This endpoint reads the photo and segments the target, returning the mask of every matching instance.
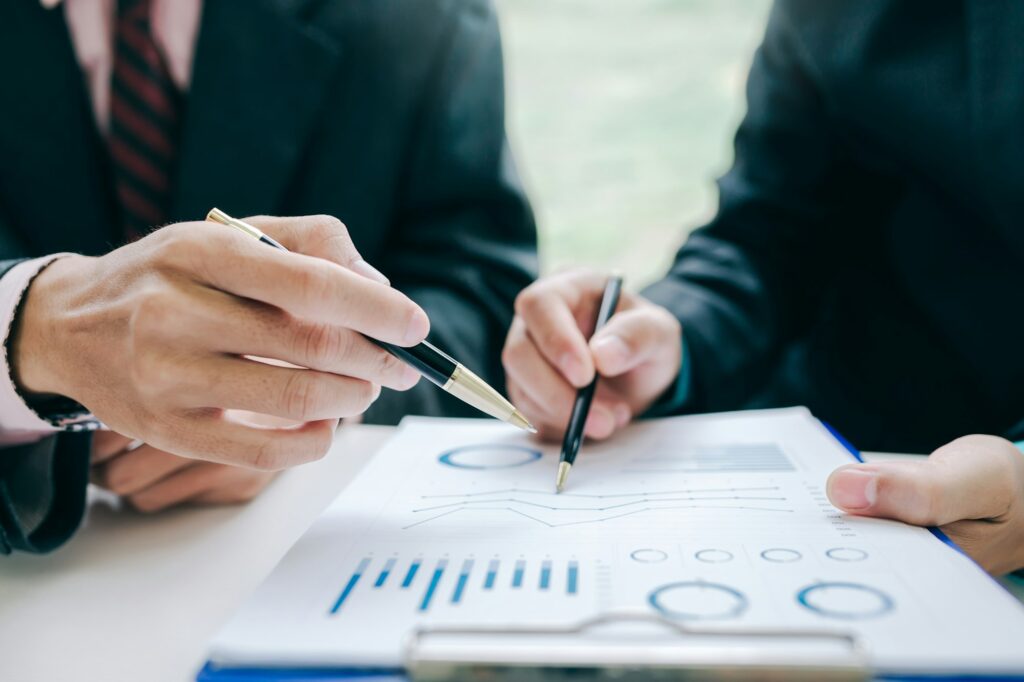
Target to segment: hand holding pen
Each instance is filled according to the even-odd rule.
[[[111,429],[176,455],[262,469],[279,469],[319,458],[330,448],[338,418],[360,414],[378,397],[381,386],[407,390],[417,382],[419,374],[362,335],[398,345],[414,346],[424,340],[430,328],[427,314],[363,261],[340,221],[323,217],[256,219],[259,227],[295,253],[270,248],[232,230],[202,222],[173,224],[101,257],[69,256],[57,259],[38,275],[27,292],[12,349],[19,387],[29,395],[60,395],[82,404]],[[239,418],[239,410],[293,419],[301,425],[285,428],[258,427]],[[251,358],[271,358],[293,366],[272,365]]]
[[[680,324],[670,312],[631,292],[623,290],[616,314],[596,334],[593,327],[608,280],[607,274],[574,271],[548,276],[525,289],[516,300],[516,313],[502,354],[510,396],[547,441],[562,440],[578,391],[600,376],[583,435],[596,439],[606,438],[641,414],[673,385],[681,367],[682,339]]]
[[[535,433],[535,429],[518,410],[499,393],[466,367],[425,340],[415,344],[399,344],[367,334],[364,338],[427,378],[441,389],[486,414],[509,423],[521,429]],[[207,220],[227,226],[263,244],[281,251],[287,251],[286,247],[264,233],[257,227],[248,222],[236,219],[215,208],[208,213]],[[384,277],[361,260],[357,261],[381,277]]]

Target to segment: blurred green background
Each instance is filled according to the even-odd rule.
[[[743,88],[751,57],[761,37],[770,3],[766,0],[497,0],[504,38],[508,79],[508,126],[517,161],[539,221],[543,272],[579,265],[622,270],[633,289],[662,275],[689,230],[698,226],[712,214],[718,197],[713,180],[727,169],[732,160],[732,134],[744,111]]]

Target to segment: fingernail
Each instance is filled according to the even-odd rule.
[[[868,509],[877,502],[877,477],[874,472],[853,468],[836,470],[830,479],[828,489],[828,496],[835,506],[845,509],[852,510]]]
[[[372,280],[374,280],[382,284],[390,286],[390,280],[382,273],[366,261],[362,259],[354,261],[351,265],[351,269],[357,273]]]
[[[558,363],[560,369],[567,379],[575,386],[581,386],[585,384],[587,380],[585,369],[582,364],[573,353],[568,352],[562,355]]]
[[[424,340],[429,332],[430,323],[425,313],[421,310],[417,309],[411,318],[406,332],[404,340],[407,345],[412,346]]]
[[[629,356],[629,348],[621,338],[612,334],[595,339],[591,345],[592,350],[599,361],[603,368],[612,371],[625,365]]]

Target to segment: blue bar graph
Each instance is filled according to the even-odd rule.
[[[489,565],[484,584],[484,590],[492,590],[494,587],[500,563],[498,559],[492,559],[489,564]]]
[[[331,615],[335,614],[340,610],[344,603],[356,586],[362,576],[370,564],[370,558],[364,558],[359,564],[329,612]]]
[[[466,559],[463,563],[451,601],[451,603],[456,604],[460,603],[474,564],[474,559]]]
[[[521,559],[516,561],[513,577],[512,586],[514,588],[522,588],[526,561]]]
[[[396,560],[395,558],[389,558],[382,569],[374,585],[375,588],[381,588],[385,583],[394,567]]]
[[[546,560],[542,562],[539,586],[541,590],[547,590],[550,588],[552,565],[551,560]]]
[[[568,594],[573,595],[577,594],[578,590],[579,567],[577,561],[574,560],[569,562],[567,578],[567,590]]]
[[[438,585],[439,584],[447,566],[447,560],[441,558],[438,562],[419,608],[421,612],[428,610]]]
[[[417,558],[418,559],[414,559],[401,585],[404,590],[411,586],[421,565],[421,560]]]

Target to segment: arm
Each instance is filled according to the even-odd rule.
[[[692,366],[689,408],[699,410],[733,409],[761,386],[784,347],[801,336],[836,272],[835,259],[849,253],[855,238],[872,229],[870,220],[853,227],[855,210],[844,192],[857,170],[846,157],[811,68],[805,60],[787,3],[775,6],[765,36],[752,65],[747,88],[748,112],[735,137],[735,164],[720,181],[720,206],[714,221],[694,233],[678,253],[669,274],[644,292],[646,297],[671,311],[681,323]],[[857,176],[856,183],[863,188],[865,178]]]
[[[448,41],[442,46],[425,92],[421,118],[414,136],[396,222],[381,269],[388,273],[394,286],[425,308],[432,322],[430,339],[498,389],[503,385],[499,356],[502,343],[512,317],[514,297],[535,277],[537,267],[535,226],[511,160],[504,129],[503,67],[497,21],[489,2],[465,2],[454,13]],[[409,392],[385,394],[366,414],[367,421],[395,422],[405,414],[479,415],[424,381]]]
[[[8,554],[14,551],[44,552],[52,550],[67,540],[80,523],[83,513],[89,461],[89,436],[85,434],[53,434],[53,429],[35,415],[14,388],[9,359],[9,339],[12,323],[23,292],[34,275],[50,259],[27,260],[19,257],[25,253],[15,234],[0,220],[0,283],[0,336],[4,341],[4,351],[0,359],[0,496],[0,553]]]

